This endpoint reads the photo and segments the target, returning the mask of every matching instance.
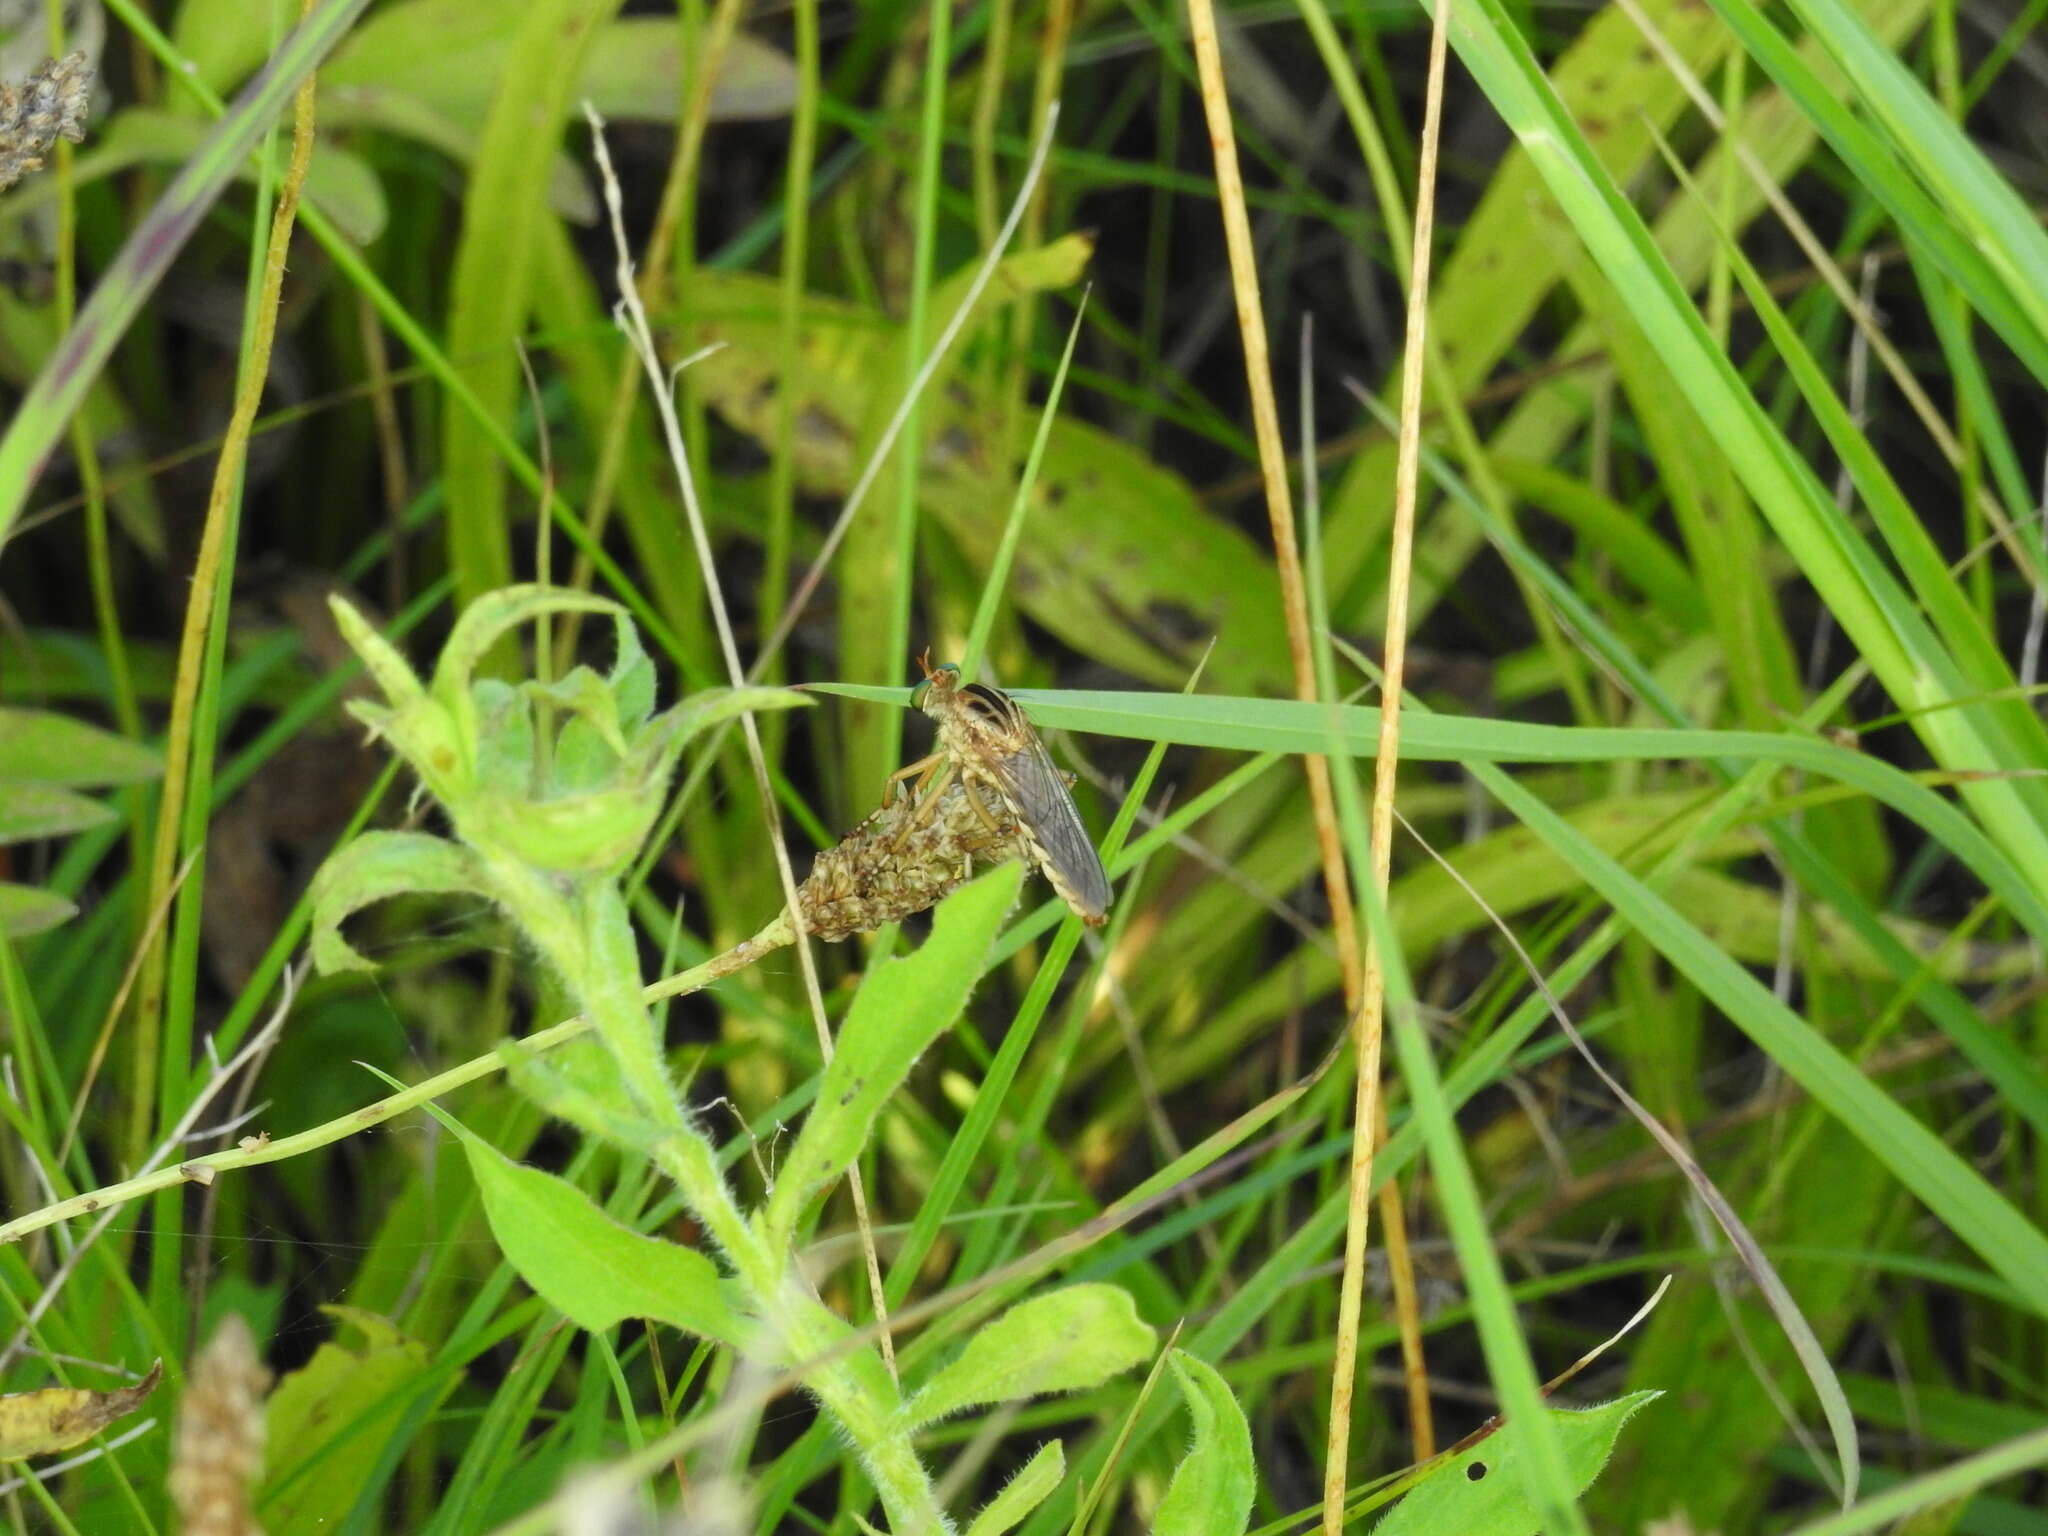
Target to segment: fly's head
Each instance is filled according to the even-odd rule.
[[[913,693],[911,701],[937,725],[941,747],[970,770],[992,759],[1005,758],[1030,747],[1030,726],[1014,702],[998,690],[979,683],[962,684],[957,664],[930,665],[928,652],[919,659],[924,678]]]
[[[935,721],[942,721],[952,705],[952,696],[960,691],[960,670],[956,663],[942,663],[935,667],[930,663],[928,649],[917,659],[924,678],[913,690],[911,697],[912,706],[920,710]]]

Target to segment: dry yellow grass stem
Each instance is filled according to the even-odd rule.
[[[1371,820],[1373,879],[1382,899],[1388,890],[1416,501],[1435,181],[1450,0],[1438,0],[1435,11],[1421,140],[1404,354],[1379,737]],[[1358,1016],[1359,1063],[1346,1244],[1326,1457],[1322,1530],[1336,1536],[1343,1526],[1351,1405],[1375,1137],[1371,1130],[1385,1113],[1378,1097],[1378,1066],[1384,996],[1379,947],[1368,941],[1363,1005]],[[1409,1374],[1412,1401],[1416,1363],[1411,1355]],[[1427,1424],[1427,1399],[1420,1419]]]
[[[1244,346],[1250,396],[1298,697],[1310,701],[1316,697],[1314,664],[1292,498],[1271,375],[1269,347],[1256,273],[1256,258],[1244,197],[1211,0],[1189,0],[1190,26],[1213,151],[1239,327]],[[1304,762],[1348,1009],[1357,1010],[1362,973],[1354,914],[1326,759],[1306,754]]]
[[[617,256],[620,302],[616,317],[646,375],[680,489],[715,629],[733,688],[747,685],[688,456],[672,387],[660,360],[636,280],[624,230],[621,194],[598,115],[586,101],[584,109],[593,131],[593,144]],[[832,1062],[833,1044],[814,958],[803,926],[798,886],[779,828],[779,818],[756,719],[750,711],[740,717],[741,732],[761,803],[764,827],[785,896],[786,908],[797,920],[793,935],[805,992],[824,1062]],[[845,1175],[861,1238],[871,1296],[877,1318],[886,1321],[884,1288],[859,1166],[856,1162]],[[893,1381],[897,1375],[892,1340],[885,1328],[880,1340],[883,1359]]]
[[[296,94],[292,153],[278,188],[247,354],[213,479],[181,637],[164,758],[165,766],[151,861],[148,906],[152,910],[165,896],[174,880],[192,766],[195,715],[228,534],[234,521],[231,511],[269,369],[288,249],[314,144],[315,73],[309,72]],[[128,1163],[139,1163],[147,1148],[156,1092],[168,954],[162,934],[151,942],[141,975],[129,1084]],[[313,0],[302,0],[301,17],[310,14]]]
[[[1336,1530],[1342,1508],[1373,1153],[1383,1115],[1378,1093],[1381,1051],[1379,980],[1369,952],[1362,964],[1327,762],[1312,754],[1304,759],[1348,1010],[1354,1021],[1358,1086],[1344,1289],[1334,1361],[1330,1445],[1324,1517],[1326,1530]],[[1299,698],[1317,697],[1308,616],[1254,260],[1211,0],[1189,0],[1191,30],[1209,126],[1261,462]],[[1406,499],[1397,513],[1388,626],[1389,694],[1381,738],[1374,821],[1375,870],[1382,893],[1387,881],[1392,772],[1398,760],[1398,695],[1407,610],[1407,568],[1411,554],[1416,455],[1411,442],[1405,447]],[[1384,1203],[1411,1396],[1421,1375],[1409,1270],[1397,1194],[1390,1185]],[[1433,172],[1435,103],[1441,92],[1442,37],[1439,29],[1433,60],[1431,120],[1424,134],[1424,207],[1419,209],[1417,249],[1428,239],[1427,185]],[[1412,418],[1417,403],[1420,368],[1419,300],[1411,299],[1410,371],[1403,406]],[[1426,1395],[1415,1423],[1420,1444],[1429,1437]],[[1427,284],[1426,257],[1415,267],[1417,283]]]

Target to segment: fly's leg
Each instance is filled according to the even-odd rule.
[[[944,758],[944,754],[935,752],[889,775],[886,780],[882,809],[886,810],[895,799],[896,785],[915,776],[918,781],[910,787],[913,800],[938,770]]]
[[[930,820],[957,772],[957,765],[951,758],[941,754],[926,760],[931,766],[923,768],[923,776],[913,790],[914,796],[920,788],[923,792],[897,832],[891,847],[900,849],[911,832]],[[906,777],[910,769],[901,771],[896,777]]]
[[[1015,827],[1000,824],[992,817],[976,786],[970,783],[965,783],[963,790],[976,817],[992,836],[1000,842],[1014,833]]]

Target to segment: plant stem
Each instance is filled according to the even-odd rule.
[[[506,1060],[494,1050],[463,1062],[419,1083],[294,1135],[266,1141],[250,1136],[248,1145],[194,1158],[48,1205],[0,1225],[0,1247],[34,1232],[189,1182],[207,1183],[219,1173],[284,1161],[372,1128],[468,1084],[505,1070]],[[696,992],[733,974],[791,941],[786,918],[779,916],[757,935],[697,966],[646,987],[639,996],[647,1003]],[[521,1045],[533,1054],[547,1051],[589,1032],[593,1021],[580,1015],[523,1038]]]
[[[811,1296],[784,1249],[742,1213],[707,1141],[692,1128],[676,1098],[638,979],[638,966],[630,917],[615,885],[600,879],[567,891],[529,866],[491,860],[501,901],[581,1002],[641,1108],[669,1128],[653,1156],[725,1256],[773,1338],[782,1364],[823,1354],[851,1332],[849,1325]],[[867,1346],[809,1374],[806,1385],[857,1446],[895,1533],[937,1533],[950,1529],[910,1435],[899,1423],[900,1394],[877,1349]],[[759,938],[776,933],[773,923]]]

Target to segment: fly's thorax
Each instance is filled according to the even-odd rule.
[[[924,711],[936,724],[941,748],[960,761],[1012,754],[1026,747],[1030,728],[1013,702],[997,690],[977,684],[962,686],[949,682],[945,673],[934,677],[924,697]]]
[[[1022,708],[1006,694],[985,684],[960,682],[957,666],[927,667],[915,703],[936,725],[938,756],[946,759],[956,782],[974,787],[984,804],[999,805],[1013,824],[1022,853],[1044,873],[1062,900],[1089,924],[1103,923],[1109,896],[1107,878],[1068,792],[1069,778],[1055,767]]]

